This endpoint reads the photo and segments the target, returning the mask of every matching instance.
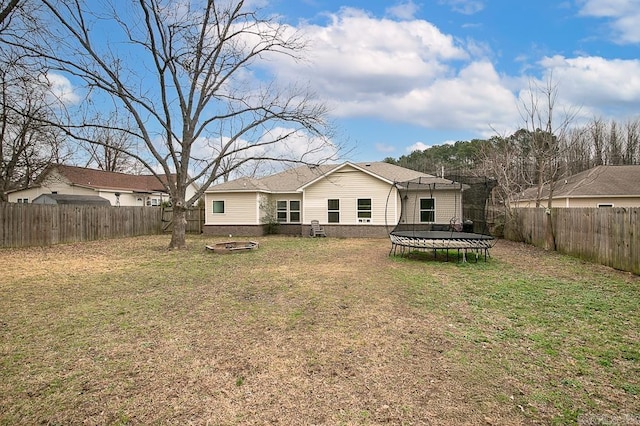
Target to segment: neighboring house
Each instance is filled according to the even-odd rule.
[[[461,192],[468,186],[383,162],[357,163],[346,162],[338,165],[301,166],[259,179],[243,178],[212,186],[205,192],[205,221],[204,232],[213,235],[263,235],[264,224],[278,222],[279,233],[291,235],[309,235],[311,220],[318,220],[329,236],[343,237],[356,236],[385,236],[398,224],[428,226],[432,224],[449,224],[451,219],[462,211]],[[408,192],[401,183],[419,179],[423,184]]]
[[[25,203],[30,203],[42,195],[49,194],[96,196],[107,200],[112,206],[159,206],[166,201],[170,201],[166,186],[167,179],[165,175],[160,175],[160,179],[153,175],[135,175],[64,165],[51,165],[37,178],[35,184],[26,189],[10,191],[8,195],[8,202]],[[191,197],[198,190],[193,184],[187,191],[187,198]]]
[[[603,165],[582,172],[561,180],[555,183],[552,198],[552,207],[640,207],[640,165],[613,166]],[[537,188],[529,188],[521,194],[520,199],[512,205],[515,207],[535,207]],[[548,207],[549,185],[543,186],[541,206]]]

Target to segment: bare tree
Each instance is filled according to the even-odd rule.
[[[307,44],[299,35],[273,18],[262,18],[257,10],[249,10],[243,0],[174,1],[152,0],[91,2],[79,0],[41,0],[51,20],[45,24],[51,34],[46,38],[18,41],[30,54],[39,56],[53,70],[65,75],[75,82],[84,82],[91,105],[110,106],[129,112],[134,129],[118,129],[136,138],[145,149],[143,154],[127,152],[153,172],[174,175],[167,187],[174,209],[174,226],[170,248],[185,248],[185,212],[212,182],[250,162],[262,160],[315,163],[334,155],[337,147],[331,143],[326,107],[307,90],[293,85],[283,87],[274,82],[257,84],[251,73],[265,73],[255,66],[262,60],[278,57],[300,60]],[[105,124],[78,121],[66,123],[66,131],[72,136],[85,141],[78,129]],[[186,200],[186,188],[193,182],[200,182],[200,190],[192,197]],[[107,28],[109,32],[109,40],[95,38]],[[231,165],[226,159],[235,159]]]
[[[521,115],[526,127],[531,133],[533,137],[532,154],[535,160],[535,181],[537,189],[536,206],[541,206],[543,199],[543,188],[547,190],[545,195],[547,212],[546,219],[546,248],[554,251],[556,247],[551,211],[555,186],[562,169],[562,157],[560,139],[566,140],[566,136],[572,122],[578,111],[565,111],[558,124],[555,115],[555,109],[558,93],[558,87],[551,74],[543,85],[531,84],[528,91],[528,97],[521,102],[520,109]]]
[[[593,156],[594,166],[597,166],[605,164],[605,149],[606,143],[605,138],[606,128],[606,124],[602,118],[594,118],[589,128],[591,139],[593,146]]]
[[[8,26],[8,22],[11,16],[15,10],[19,7],[21,0],[0,0],[0,31]]]
[[[620,136],[618,129],[618,125],[616,121],[612,120],[609,126],[609,133],[607,151],[608,152],[607,156],[608,160],[607,163],[610,165],[623,165],[623,141]]]
[[[624,163],[629,165],[636,164],[640,164],[640,119],[629,119],[624,123],[625,137],[625,144]]]
[[[21,57],[10,50],[0,48],[0,111],[0,201],[7,201],[7,191],[28,187],[49,163],[64,161],[70,154],[66,149],[63,135],[55,126],[44,124],[51,119],[51,111],[52,101],[49,96],[50,88],[49,82],[33,73],[33,69]]]
[[[131,136],[131,127],[127,121],[118,117],[117,112],[104,119],[95,117],[94,122],[105,122],[106,126],[87,126],[82,132],[85,142],[81,142],[82,147],[88,155],[85,163],[87,167],[95,167],[101,170],[113,172],[121,172],[128,173],[136,170],[137,161],[128,153],[133,152],[137,152],[136,140]],[[121,129],[127,129],[123,132]]]

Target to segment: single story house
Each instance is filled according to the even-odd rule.
[[[205,193],[205,216],[204,233],[215,235],[239,235],[248,236],[263,235],[266,224],[277,223],[279,234],[309,236],[311,221],[318,220],[328,236],[343,237],[357,236],[384,237],[397,225],[429,227],[434,224],[449,224],[452,218],[462,214],[462,191],[469,186],[383,162],[359,163],[346,162],[338,165],[301,166],[258,179],[243,178],[211,186]]]
[[[25,189],[10,191],[8,195],[8,201],[18,203],[30,203],[43,194],[86,196],[96,196],[107,200],[112,206],[160,206],[163,202],[170,201],[166,185],[167,179],[166,175],[160,175],[160,179],[153,175],[137,175],[99,170],[73,166],[56,164],[50,166],[36,179],[35,184]],[[187,198],[193,196],[197,190],[196,185],[191,185],[187,191]]]
[[[552,207],[564,207],[568,208],[587,207],[640,207],[640,165],[627,165],[621,166],[601,165],[560,180],[555,183],[552,199]],[[537,188],[533,187],[525,190],[517,201],[513,203],[513,207],[535,207]],[[549,193],[549,185],[544,185],[542,193],[542,206],[547,208],[547,201]]]

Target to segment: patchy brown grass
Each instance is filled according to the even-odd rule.
[[[0,307],[0,424],[204,424],[227,425],[265,424],[426,425],[473,424],[567,424],[590,421],[640,422],[639,277],[517,244],[499,241],[488,263],[459,264],[388,257],[388,240],[264,237],[258,250],[224,256],[206,252],[203,246],[217,239],[191,236],[188,251],[168,251],[166,237],[146,237],[72,245],[0,251],[3,268]]]

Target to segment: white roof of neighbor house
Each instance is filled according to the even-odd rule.
[[[376,162],[354,163],[347,162],[340,164],[311,166],[307,165],[289,169],[278,173],[261,178],[242,178],[216,185],[210,187],[206,192],[297,192],[321,178],[326,177],[347,166],[353,167],[382,180],[392,183],[405,182],[415,180],[428,181],[435,184],[451,184],[452,181],[384,162]]]

